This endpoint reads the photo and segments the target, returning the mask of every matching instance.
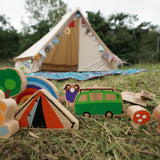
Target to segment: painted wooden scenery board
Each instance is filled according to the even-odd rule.
[[[39,90],[42,89],[44,89],[51,93],[52,96],[56,98],[56,99],[60,101],[60,97],[58,89],[55,87],[53,83],[52,83],[48,80],[47,79],[35,76],[27,76],[27,86],[24,92],[17,96],[16,99],[17,104],[20,105],[23,103],[35,93]]]
[[[16,119],[19,120],[20,126],[21,127],[42,128],[55,129],[78,129],[79,127],[79,122],[63,105],[47,91],[43,89],[42,89],[40,90],[39,90],[33,95],[23,104],[22,105],[18,111],[15,116]]]

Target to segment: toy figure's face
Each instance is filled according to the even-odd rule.
[[[72,94],[75,90],[73,87],[71,87],[70,91]]]

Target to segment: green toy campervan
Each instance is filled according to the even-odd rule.
[[[103,115],[110,118],[114,116],[123,116],[124,114],[124,110],[122,98],[120,93],[115,91],[113,88],[101,88],[97,87],[99,88],[88,88],[80,89],[80,93],[77,96],[75,102],[75,113],[76,115],[80,115],[86,117],[90,117],[93,115]]]

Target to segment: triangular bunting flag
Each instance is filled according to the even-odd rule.
[[[83,27],[87,26],[83,18],[82,17],[81,23]]]
[[[50,46],[47,46],[45,49],[45,53],[49,53],[50,51]]]
[[[59,40],[56,38],[54,38],[52,42],[55,44],[59,44]]]
[[[45,57],[46,57],[45,51],[43,50],[42,50],[38,53],[40,54]]]
[[[94,35],[93,38],[94,42],[96,39],[96,37]]]
[[[86,31],[86,35],[91,31],[87,28]]]
[[[109,55],[109,62],[112,60],[113,56],[111,55]]]
[[[69,27],[75,27],[74,21],[72,21],[69,25]]]
[[[114,56],[114,61],[117,62],[117,58],[115,57]]]
[[[77,10],[76,17],[78,18],[82,17],[81,16],[80,12],[78,11]]]
[[[68,26],[64,31],[65,34],[68,35],[70,34],[70,28]]]
[[[91,31],[88,35],[91,37],[93,34]]]
[[[101,57],[104,59],[107,59],[108,55],[108,53],[104,51]]]
[[[52,42],[50,42],[49,45],[50,47],[54,48],[54,46]]]
[[[102,45],[99,45],[99,51],[104,51],[104,47],[103,49]]]
[[[30,68],[30,64],[28,60],[27,62],[23,64],[29,69]]]

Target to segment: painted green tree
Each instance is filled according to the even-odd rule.
[[[5,97],[8,98],[12,96],[14,96],[18,94],[21,90],[21,80],[20,76],[16,70],[10,69],[6,69],[4,70],[0,70],[0,89],[5,93]]]

